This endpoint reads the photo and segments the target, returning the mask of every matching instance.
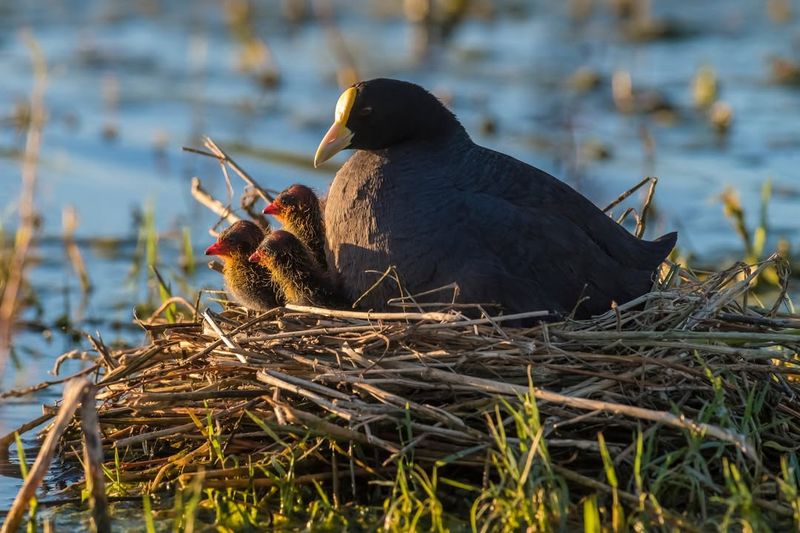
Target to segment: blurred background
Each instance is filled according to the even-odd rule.
[[[419,82],[451,106],[477,142],[529,162],[568,182],[602,207],[647,175],[659,178],[647,235],[653,237],[674,229],[680,232],[678,257],[700,268],[719,268],[735,260],[763,258],[779,247],[788,255],[800,245],[800,25],[800,2],[789,0],[572,0],[568,1],[478,0],[193,0],[34,0],[0,3],[0,264],[0,282],[7,275],[20,213],[22,163],[29,130],[39,124],[41,132],[34,201],[37,224],[14,341],[0,391],[57,378],[48,373],[61,352],[75,350],[61,373],[85,367],[86,334],[100,331],[109,346],[142,341],[142,331],[131,325],[131,312],[146,318],[169,291],[193,301],[199,287],[220,287],[220,277],[206,268],[202,250],[213,241],[207,231],[218,219],[190,197],[190,180],[195,175],[216,198],[227,200],[226,184],[215,159],[182,151],[182,146],[200,147],[208,134],[263,186],[277,190],[298,181],[324,192],[347,152],[319,170],[311,167],[314,150],[331,121],[340,89],[361,78],[394,77]],[[35,416],[58,396],[50,392],[40,396],[0,397],[0,435]],[[0,508],[7,508],[18,486],[16,479],[0,478]],[[41,122],[31,104],[37,71],[44,92]],[[244,184],[233,175],[236,207]],[[150,266],[156,266],[164,282],[159,283]],[[638,207],[643,191],[630,200]]]

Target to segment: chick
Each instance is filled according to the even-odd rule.
[[[307,246],[322,270],[327,271],[327,262],[325,248],[325,231],[320,201],[311,189],[301,184],[295,184],[281,192],[274,201],[264,209],[262,213],[274,216],[283,226],[286,230],[294,234],[303,244]]]
[[[249,260],[271,271],[272,279],[278,286],[281,294],[287,303],[299,305],[330,306],[338,306],[340,302],[327,275],[320,267],[308,248],[294,234],[279,229],[267,236],[250,256]]]
[[[253,263],[248,260],[249,256],[255,251],[264,236],[263,231],[255,224],[249,221],[238,221],[223,231],[219,236],[217,241],[206,249],[205,254],[219,256],[223,261],[223,274],[227,291],[232,298],[243,306],[258,311],[265,311],[283,304],[283,300],[280,296],[269,270],[258,264]]]

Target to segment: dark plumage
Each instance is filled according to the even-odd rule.
[[[320,145],[314,162],[319,164],[343,148],[357,149],[335,176],[326,200],[325,223],[332,267],[340,272],[343,293],[355,300],[377,280],[365,270],[384,271],[388,265],[395,265],[406,290],[413,294],[458,282],[461,302],[498,302],[508,313],[542,309],[569,314],[582,298],[589,298],[577,308],[577,317],[605,312],[613,301],[624,303],[650,290],[655,271],[673,247],[678,236],[673,232],[655,241],[638,240],[572,188],[543,171],[504,154],[476,145],[455,117],[435,97],[417,85],[396,80],[378,79],[356,84],[339,98],[336,120]],[[388,298],[398,295],[395,287],[384,282],[361,302],[369,308],[383,309]],[[446,294],[435,299],[445,301]]]
[[[327,272],[327,264],[325,248],[325,234],[323,217],[319,199],[311,189],[301,184],[295,184],[284,190],[262,212],[271,215],[278,219],[286,230],[294,234],[301,242],[307,246],[322,269]]]
[[[302,305],[331,306],[339,303],[326,273],[322,270],[305,245],[297,237],[286,231],[278,230],[273,232],[265,238],[250,257],[249,260],[266,268],[271,272],[272,278],[278,286],[287,303]]]
[[[282,299],[276,295],[277,286],[273,283],[269,270],[257,264],[249,262],[248,258],[254,252],[264,236],[263,231],[255,224],[249,221],[238,221],[226,229],[219,235],[218,240],[205,251],[205,255],[218,255],[223,261],[223,274],[227,291],[234,300],[248,308],[260,311],[265,311],[282,304]]]

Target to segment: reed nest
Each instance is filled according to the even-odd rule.
[[[800,367],[796,365],[800,338],[800,316],[779,312],[781,299],[770,310],[756,305],[750,289],[766,268],[782,268],[778,257],[754,266],[740,265],[704,278],[674,266],[652,292],[592,320],[551,322],[524,329],[503,327],[506,317],[465,318],[458,309],[380,314],[295,307],[281,308],[256,316],[232,305],[218,315],[207,310],[190,321],[146,323],[149,344],[119,351],[98,347],[96,399],[107,468],[121,480],[151,492],[198,481],[205,487],[269,490],[282,482],[274,460],[291,456],[292,482],[333,484],[336,490],[357,492],[362,481],[393,480],[403,462],[458,473],[452,476],[478,487],[496,483],[492,473],[497,463],[515,456],[522,474],[558,477],[576,503],[586,493],[604,494],[619,504],[685,527],[700,523],[731,496],[731,478],[744,478],[753,508],[776,522],[797,520],[796,477],[785,459],[800,443]],[[79,443],[79,421],[75,420],[62,437],[62,450],[69,456]],[[685,472],[698,469],[690,483]]]

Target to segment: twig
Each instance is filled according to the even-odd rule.
[[[174,304],[179,304],[188,309],[194,316],[195,310],[194,306],[181,296],[172,296],[165,300],[145,321],[147,323],[151,323],[159,316],[170,306]]]
[[[191,191],[192,197],[202,205],[206,207],[218,216],[231,224],[237,222],[242,219],[231,211],[232,210],[203,189],[199,178],[193,177],[191,181]]]
[[[648,177],[646,177],[632,187],[625,191],[603,209],[603,212],[608,212],[629,197],[635,192],[642,187],[652,179]]]
[[[203,316],[205,320],[224,343],[229,348],[236,351],[235,355],[243,365],[248,363],[247,359],[239,353],[241,351],[241,347],[227,337],[211,316],[209,310],[203,311]]]
[[[338,310],[307,306],[288,304],[284,308],[292,311],[336,318],[349,318],[361,320],[388,320],[411,321],[425,321],[452,322],[458,319],[460,315],[456,313],[429,312],[423,313],[399,312],[365,312]]]
[[[649,177],[645,179],[650,180],[650,186],[648,190],[638,218],[635,233],[636,237],[642,238],[645,232],[648,213],[653,200],[656,187],[658,183],[658,177]]]
[[[90,335],[87,335],[87,338],[92,345],[101,357],[107,368],[114,369],[118,367],[118,363],[114,360],[105,344],[103,343],[102,338],[98,331],[98,338],[96,339]]]
[[[223,150],[209,137],[205,137],[204,146],[210,150],[210,152],[222,162],[228,165],[236,174],[259,194],[267,203],[271,203],[274,199],[272,192],[263,188],[246,172]]]
[[[0,437],[0,462],[9,462],[9,445],[14,442],[17,434],[21,435],[37,427],[53,418],[54,414],[52,412],[48,412],[24,424],[12,431]]]
[[[582,340],[592,343],[606,342],[610,341],[641,340],[655,341],[660,340],[700,340],[728,342],[742,342],[787,343],[800,345],[800,334],[723,331],[619,331],[561,331],[553,329],[552,334],[568,339]]]

